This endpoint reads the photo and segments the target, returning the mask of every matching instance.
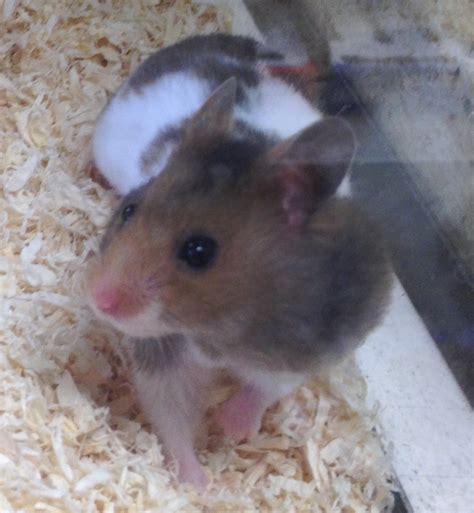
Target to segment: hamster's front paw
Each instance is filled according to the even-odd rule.
[[[199,492],[204,492],[209,484],[209,480],[199,462],[195,457],[191,462],[191,460],[183,462],[184,461],[179,462],[178,479],[179,477],[180,482],[192,484]]]
[[[194,452],[190,452],[187,454],[181,454],[175,457],[168,456],[167,454],[165,460],[168,465],[172,466],[174,461],[176,463],[178,472],[177,471],[179,483],[189,484],[195,487],[200,492],[204,492],[209,484],[209,480],[205,473]]]
[[[216,422],[223,430],[225,435],[239,442],[245,439],[249,439],[255,436],[258,432],[261,426],[261,422],[265,409],[261,395],[257,389],[251,385],[247,385],[220,406],[216,413],[215,418]]]

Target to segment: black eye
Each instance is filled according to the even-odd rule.
[[[215,240],[209,237],[200,235],[188,237],[180,249],[178,258],[185,261],[188,266],[194,269],[200,269],[208,267],[214,261],[217,251],[217,244]]]
[[[121,215],[123,223],[124,222],[125,222],[133,216],[135,212],[136,208],[136,204],[129,204],[123,208]]]

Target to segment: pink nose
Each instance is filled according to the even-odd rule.
[[[108,286],[100,285],[93,292],[93,299],[96,307],[102,312],[106,314],[113,315],[118,314],[123,303],[124,296],[122,292],[118,289],[112,286]]]

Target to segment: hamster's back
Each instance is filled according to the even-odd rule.
[[[166,48],[149,57],[121,87],[99,117],[93,139],[93,154],[96,166],[115,189],[121,194],[126,194],[160,173],[180,141],[183,122],[198,109],[215,89],[227,79],[235,77],[237,84],[237,97],[235,113],[237,137],[262,136],[276,140],[290,136],[319,119],[321,115],[302,96],[287,84],[266,74],[262,65],[265,60],[277,59],[281,57],[253,39],[219,34],[208,36],[196,36]]]

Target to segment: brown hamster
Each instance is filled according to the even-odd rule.
[[[233,112],[236,85],[233,79],[226,81],[185,124],[182,143],[159,176],[124,198],[104,237],[100,253],[92,263],[87,278],[92,307],[97,314],[131,337],[130,350],[136,360],[135,380],[143,408],[152,421],[168,453],[177,460],[181,478],[203,487],[207,481],[193,450],[193,431],[203,413],[203,390],[214,367],[226,367],[242,380],[242,389],[222,406],[216,418],[226,434],[238,439],[252,436],[260,427],[262,415],[271,404],[294,389],[323,364],[336,360],[357,346],[380,319],[387,301],[391,272],[379,235],[350,199],[338,196],[337,191],[350,166],[355,146],[352,130],[341,119],[329,118],[313,124],[287,140],[277,141],[250,133],[235,135]]]

